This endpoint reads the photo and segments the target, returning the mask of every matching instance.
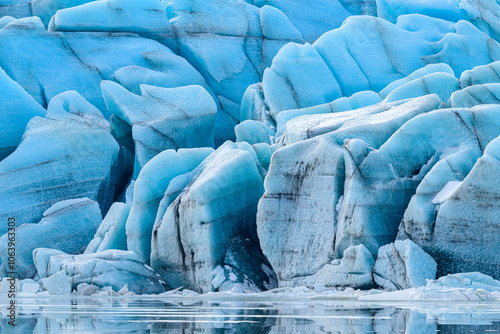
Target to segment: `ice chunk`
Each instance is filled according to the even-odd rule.
[[[92,254],[72,255],[63,254],[50,256],[46,268],[48,277],[41,280],[47,288],[46,282],[57,282],[57,285],[63,285],[66,290],[69,284],[69,289],[76,289],[82,283],[92,284],[99,287],[112,287],[113,290],[118,291],[126,284],[131,291],[140,294],[162,293],[164,289],[160,282],[160,277],[144,263],[142,258],[132,251],[107,250],[102,252]],[[35,263],[39,263],[37,256],[41,255],[45,257],[43,252],[34,252]],[[68,284],[62,284],[63,280],[63,275]]]
[[[37,282],[34,281],[30,282],[23,282],[21,286],[21,282],[20,283],[21,287],[20,292],[20,293],[25,294],[36,294],[40,288],[40,284]]]
[[[48,248],[38,248],[33,251],[33,260],[39,276],[41,278],[45,278],[50,276],[49,269],[49,261],[51,256],[56,255],[66,255],[66,253],[62,251]]]
[[[134,178],[138,175],[142,167],[152,158],[164,150],[171,149],[202,147],[213,147],[214,143],[213,134],[213,126],[217,108],[216,104],[210,95],[203,87],[194,85],[174,88],[163,88],[144,85],[140,85],[142,96],[135,95],[120,85],[110,81],[103,81],[101,85],[106,104],[111,113],[127,122],[132,128],[132,137],[135,143]]]
[[[280,285],[296,285],[313,286],[316,284],[323,284],[327,287],[350,287],[356,289],[373,287],[373,274],[372,274],[374,262],[372,254],[362,245],[348,247],[344,252],[341,260],[336,264],[326,264],[316,273],[310,276],[294,278],[287,282],[280,282]]]
[[[16,228],[16,260],[15,267],[18,277],[23,278],[32,278],[36,273],[33,261],[33,249],[40,247],[52,247],[59,250],[71,253],[75,253],[82,252],[92,238],[102,220],[98,203],[85,198],[81,199],[69,200],[57,203],[45,212],[42,220],[36,224],[26,224]],[[7,234],[0,238],[0,256],[2,260],[2,265],[0,271],[3,275],[14,269],[8,267],[8,236]]]
[[[429,64],[417,70],[408,76],[404,78],[392,82],[381,91],[380,90],[380,95],[385,98],[390,93],[397,88],[403,85],[412,81],[413,80],[421,78],[433,73],[446,73],[454,76],[454,72],[449,65],[441,63],[436,64]]]
[[[360,296],[358,300],[369,301],[367,300],[388,301],[428,300],[465,301],[491,301],[496,299],[494,293],[500,292],[500,282],[495,280],[492,277],[476,272],[470,273],[460,273],[439,278],[438,280],[429,280],[425,286],[387,293]]]
[[[252,120],[247,120],[242,122],[235,127],[235,132],[238,143],[244,141],[251,144],[264,143],[270,144],[275,134],[275,131],[261,122],[256,121]]]
[[[133,250],[149,262],[151,247],[151,236],[157,213],[160,202],[171,182],[176,176],[190,172],[194,169],[208,156],[214,151],[210,148],[198,148],[196,149],[181,149],[177,152],[173,150],[167,150],[159,154],[149,161],[141,171],[134,186],[134,197],[131,210],[126,223],[127,245],[129,250]]]
[[[388,94],[384,101],[387,102],[391,102],[411,98],[432,94],[437,94],[442,101],[448,101],[452,94],[459,89],[459,80],[452,74],[440,72],[428,74],[420,78],[415,79],[396,88]]]
[[[459,181],[449,181],[439,193],[432,199],[432,203],[435,204],[441,204],[445,202],[461,184],[461,182]]]
[[[476,67],[471,70],[465,71],[462,74],[460,78],[460,84],[462,89],[474,85],[479,85],[489,83],[500,83],[500,61],[496,61],[486,65]]]
[[[84,253],[94,253],[109,249],[127,250],[127,239],[125,226],[130,210],[131,206],[127,204],[116,202],[111,207],[97,230],[97,232],[86,248]]]
[[[387,290],[396,290],[407,289],[426,285],[427,280],[436,279],[437,265],[430,255],[426,253],[411,240],[396,240],[395,242],[381,247],[378,252],[378,256],[374,268],[374,278],[376,283]]]
[[[119,83],[136,95],[141,95],[140,85],[144,84],[157,87],[170,88],[193,85],[200,85],[209,91],[214,98],[213,93],[199,72],[194,69],[185,59],[168,52],[160,51],[143,55],[150,62],[154,64],[154,69],[150,69],[146,67],[138,66],[126,66],[119,69],[113,74],[113,78]]]
[[[165,39],[174,35],[173,28],[169,22],[166,10],[158,0],[143,0],[139,1],[121,0],[103,0],[86,3],[73,7],[59,10],[51,19],[48,28],[51,31],[92,31],[115,32],[132,32],[149,38],[158,39]]]
[[[72,290],[71,284],[69,280],[65,271],[60,271],[46,278],[42,278],[41,281],[46,290],[52,295],[69,295]]]
[[[290,21],[286,15],[283,12],[276,8],[268,5],[264,5],[260,10],[260,14],[262,33],[263,37],[268,39],[301,40],[303,39],[302,35]]]
[[[70,8],[94,1],[95,0],[32,0],[31,3],[32,15],[40,17],[45,26],[48,26],[50,20],[58,10],[66,8]]]
[[[478,271],[496,278],[500,278],[500,272],[498,246],[500,241],[497,231],[499,210],[497,203],[499,193],[498,178],[492,177],[500,172],[500,138],[496,138],[487,145],[482,156],[480,151],[474,153],[477,161],[473,160],[469,168],[470,172],[465,174],[462,181],[449,197],[432,211],[432,220],[424,221],[415,218],[416,214],[408,212],[401,224],[400,231],[401,236],[409,237],[426,251],[434,257],[438,264],[440,274],[474,271]],[[481,129],[478,133],[479,144],[488,142],[484,134],[497,134],[498,116],[487,112],[500,113],[500,106],[485,105],[474,107],[476,120],[475,127]],[[488,124],[481,124],[477,117],[482,114],[491,117]]]
[[[431,188],[421,190],[430,206],[419,211],[422,206],[416,205],[411,212],[428,212],[431,218],[435,206],[430,202],[449,180],[459,181],[463,170],[467,176],[467,169],[481,154],[481,148],[500,134],[498,106],[486,105],[470,109],[442,109],[420,114],[394,127],[371,127],[359,132],[367,123],[363,122],[343,132],[342,129],[279,149],[274,154],[265,183],[266,192],[260,201],[257,218],[258,232],[264,254],[268,257],[281,280],[301,276],[312,275],[318,271],[329,258],[337,258],[351,245],[362,244],[376,255],[380,246],[394,241],[402,218],[407,225],[401,228],[411,235],[414,241],[434,258],[441,267],[445,262],[427,247],[436,241],[436,235],[425,235],[427,230],[433,231],[433,220],[427,225],[428,220],[415,219],[415,215],[405,216],[412,197],[419,186]],[[477,202],[470,199],[467,210],[462,201],[452,210],[455,216],[466,212],[472,216],[479,213],[486,225],[494,215],[495,209],[483,210],[473,209]],[[476,239],[471,226],[469,235],[464,239],[462,228],[455,231],[454,241]],[[478,260],[477,255],[468,254],[467,258],[494,263],[485,256]],[[495,244],[495,234],[491,232],[491,245]],[[443,229],[442,238],[452,236]],[[449,203],[453,196],[442,205],[440,210]],[[449,254],[454,260],[461,257]],[[484,176],[476,179],[489,179]],[[488,270],[495,270],[491,265]],[[442,249],[443,245],[435,244]]]
[[[96,285],[84,283],[82,283],[78,285],[76,290],[77,290],[76,294],[79,295],[85,296],[89,296],[94,294],[97,293],[98,289],[99,289]]]
[[[14,81],[0,68],[0,87],[2,87],[0,94],[0,161],[15,150],[19,143],[29,120],[36,116],[44,116],[46,113],[45,109],[38,103],[18,84]]]
[[[471,86],[466,88],[462,90],[456,91],[451,97],[449,104],[454,108],[467,107],[469,108],[477,105],[486,104],[500,104],[500,82],[498,83],[490,83]]]
[[[8,217],[15,217],[17,226],[27,223],[38,223],[42,217],[43,212],[56,203],[67,199],[87,197],[98,202],[102,211],[106,212],[113,200],[116,181],[120,173],[112,173],[117,163],[119,146],[111,134],[109,124],[98,110],[77,93],[69,90],[52,99],[45,118],[35,117],[28,124],[22,140],[16,151],[0,162],[0,218],[6,221]],[[4,234],[8,225],[4,224],[0,226],[0,234]]]
[[[344,7],[342,3],[338,1],[320,0],[311,1],[283,0],[270,0],[266,1],[258,0],[253,0],[257,6],[261,3],[275,7],[283,12],[307,41],[312,42],[314,41],[325,32],[339,27],[342,23],[351,13]],[[358,15],[365,11],[361,8],[351,5],[350,9],[357,12],[353,15]],[[275,23],[268,22],[274,25]],[[366,11],[371,10],[367,8]]]
[[[15,290],[15,291],[19,291],[19,280],[15,278],[9,277],[3,277],[1,282],[0,285],[0,295],[6,295],[10,293],[8,292],[13,290],[12,288],[16,289]]]
[[[4,16],[0,18],[0,29],[4,27],[8,24],[16,20],[14,17],[10,16]],[[1,14],[0,16],[2,16]]]
[[[459,21],[450,27],[437,19],[427,18],[434,25],[429,29],[428,24],[418,25],[422,20],[422,16],[414,15],[407,18],[406,25],[399,27],[381,19],[367,16],[349,17],[341,27],[325,34],[310,47],[290,44],[284,47],[273,60],[272,67],[265,72],[262,83],[265,101],[273,117],[283,110],[307,107],[329,102],[338,97],[351,95],[362,90],[380,91],[390,83],[408,76],[425,65],[446,63],[458,77],[465,70],[500,59],[500,44],[467,21]],[[414,29],[408,31],[402,28]]]
[[[263,170],[252,147],[246,143],[235,144],[227,142],[211,155],[197,168],[194,178],[168,207],[162,217],[155,223],[152,242],[151,265],[164,279],[171,288],[183,286],[189,289],[206,292],[213,291],[211,273],[218,266],[231,268],[225,271],[228,280],[218,288],[228,290],[242,285],[265,290],[276,287],[277,283],[273,270],[261,251],[255,225],[255,216],[257,203],[263,192]],[[230,280],[230,272],[238,277],[237,281]]]
[[[37,102],[46,107],[50,99],[62,92],[69,90],[75,90],[108,117],[107,111],[101,94],[100,83],[103,79],[111,80],[114,73],[119,69],[126,66],[139,66],[150,69],[161,71],[155,68],[156,62],[148,57],[151,53],[172,54],[172,59],[180,59],[166,47],[155,41],[132,34],[120,34],[91,32],[77,33],[59,33],[47,32],[38,17],[15,20],[0,30],[0,43],[2,47],[2,56],[0,60],[0,65],[7,74],[27,91]],[[179,67],[178,72],[182,71],[181,65],[186,69],[186,74],[193,70],[191,65],[177,61],[174,65]],[[26,52],[26,50],[36,50],[36,52]],[[30,67],[30,71],[25,70]]]
[[[277,126],[277,135],[279,136],[285,132],[287,122],[299,116],[321,114],[342,112],[361,108],[381,102],[382,98],[379,94],[372,91],[363,91],[354,94],[349,97],[342,97],[337,99],[332,102],[312,107],[292,110],[286,110],[279,113],[276,118]]]
[[[371,146],[380,146],[393,133],[407,121],[420,114],[439,108],[442,103],[437,95],[429,95],[419,98],[389,103],[385,102],[354,110],[330,114],[312,115],[297,117],[286,123],[286,132],[284,133],[283,144],[288,145],[334,131],[343,138],[338,140],[340,142],[347,138],[356,138],[365,140]],[[374,131],[374,126],[378,129]]]
[[[290,43],[281,49],[277,56],[274,58],[272,67],[264,72],[262,88],[272,116],[276,118],[279,111],[293,109],[310,107],[316,105],[330,102],[342,96],[342,93],[338,82],[324,60],[315,48],[309,44],[301,45]],[[297,58],[301,58],[300,67],[295,66]]]
[[[495,39],[500,40],[500,6],[497,1],[487,0],[472,1],[468,0],[440,0],[436,1],[430,0],[417,1],[405,0],[377,0],[377,10],[378,16],[395,23],[400,15],[417,13],[450,21],[457,22],[460,20],[468,20],[483,31],[489,34]]]

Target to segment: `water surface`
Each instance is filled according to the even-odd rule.
[[[472,333],[500,333],[500,303],[484,302],[477,303],[435,302],[382,303],[345,300],[286,298],[232,297],[201,296],[187,298],[179,297],[70,297],[37,296],[33,298],[18,298],[19,307],[15,329],[8,325],[5,310],[8,300],[0,298],[0,305],[2,309],[1,333],[202,333]]]

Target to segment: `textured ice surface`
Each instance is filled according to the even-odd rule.
[[[127,244],[128,250],[133,250],[148,262],[150,257],[151,247],[151,237],[160,202],[168,189],[172,180],[178,176],[190,172],[194,169],[208,156],[214,151],[210,148],[199,148],[195,149],[167,150],[157,155],[145,165],[138,177],[134,185],[132,207],[126,223]]]
[[[468,20],[481,30],[497,40],[500,38],[500,4],[495,0],[439,0],[435,1],[431,0],[416,1],[408,0],[377,0],[377,8],[378,16],[395,23],[400,15],[417,13],[450,21],[456,22],[460,20]]]
[[[100,0],[0,0],[0,221],[14,216],[20,233],[48,228],[43,213],[55,203],[87,197],[105,218],[84,246],[69,239],[43,243],[42,247],[74,246],[86,255],[66,261],[78,263],[78,274],[59,269],[47,275],[47,264],[60,252],[44,249],[35,253],[40,273],[51,293],[67,293],[69,281],[78,294],[87,295],[127,295],[129,287],[118,286],[119,279],[141,280],[142,275],[112,269],[134,266],[128,262],[151,264],[172,288],[188,288],[179,294],[194,296],[197,292],[259,292],[281,286],[307,286],[317,292],[333,287],[411,289],[381,298],[456,299],[494,300],[500,292],[461,287],[422,287],[427,279],[458,272],[479,271],[500,279],[497,235],[500,116],[500,5],[497,0],[315,0]],[[33,238],[20,251],[21,263],[35,274],[29,252],[47,237]],[[103,266],[107,260],[112,262],[99,285],[93,285],[89,266]],[[64,224],[69,230],[83,228],[82,215]],[[70,232],[59,227],[54,237]],[[121,257],[117,262],[108,258],[114,252]]]
[[[348,247],[344,252],[341,260],[334,260],[330,263],[325,264],[320,270],[313,275],[304,277],[298,277],[294,278],[289,281],[281,281],[279,285],[284,286],[290,285],[295,286],[308,286],[323,285],[327,287],[350,287],[355,289],[362,288],[369,288],[374,285],[373,278],[373,272],[374,260],[372,254],[362,245]]]
[[[0,92],[0,161],[15,150],[20,141],[29,120],[36,116],[44,116],[46,112],[44,108],[31,97],[19,84],[14,81],[0,68],[0,85],[2,88]]]
[[[478,66],[468,71],[464,71],[461,76],[460,79],[461,88],[463,89],[469,86],[475,85],[479,85],[489,83],[500,83],[500,61],[496,61],[489,64],[488,65]]]
[[[498,178],[493,176],[500,172],[500,138],[493,139],[485,148],[484,144],[489,140],[484,136],[489,134],[494,136],[498,135],[498,114],[500,110],[498,106],[482,106],[475,109],[476,120],[480,114],[487,115],[487,108],[495,112],[488,117],[488,124],[478,124],[473,127],[480,126],[481,134],[477,134],[478,148],[463,152],[462,156],[448,157],[449,163],[438,169],[438,163],[428,174],[427,187],[431,186],[435,189],[441,189],[437,186],[444,187],[448,181],[461,181],[447,199],[441,203],[429,202],[434,193],[430,192],[431,196],[425,196],[423,192],[430,193],[421,186],[412,200],[414,205],[409,206],[401,225],[400,232],[401,237],[409,237],[435,258],[439,266],[439,274],[473,271],[479,271],[497,278],[500,274],[498,247],[500,240],[497,233],[499,208],[497,204],[499,193]]]
[[[419,15],[410,15],[402,24],[394,25],[384,20],[367,16],[349,17],[340,28],[326,33],[312,45],[289,44],[283,48],[273,60],[271,68],[266,70],[263,77],[262,88],[266,105],[273,117],[283,110],[303,108],[330,102],[337,98],[365,90],[379,91],[392,82],[404,78],[429,63],[447,63],[457,76],[475,66],[487,64],[494,60],[500,59],[500,44],[467,21],[460,21],[455,24],[445,24],[438,19],[427,18],[429,24],[418,25],[423,21]],[[243,105],[253,104],[244,100]]]
[[[211,96],[203,87],[195,85],[173,88],[164,88],[145,85],[140,86],[142,96],[135,95],[120,85],[111,81],[103,81],[101,84],[105,101],[108,108],[114,116],[127,122],[131,128],[131,137],[135,144],[134,178],[138,175],[141,169],[148,161],[161,152],[168,149],[203,147],[213,147],[214,143],[213,134],[213,126],[217,107]]]
[[[451,107],[456,108],[464,107],[469,108],[477,105],[486,104],[500,104],[500,82],[498,83],[489,83],[471,86],[455,92],[451,97],[450,103]]]
[[[259,203],[258,220],[258,230],[263,250],[281,279],[290,279],[297,276],[313,275],[328,259],[338,257],[351,245],[364,244],[375,256],[380,246],[394,241],[401,219],[405,216],[404,225],[413,226],[411,234],[417,236],[417,231],[436,231],[437,223],[433,230],[435,205],[431,201],[448,181],[460,179],[460,168],[466,174],[475,160],[480,157],[485,144],[500,135],[498,125],[498,106],[490,105],[465,109],[441,109],[426,113],[421,103],[419,109],[424,113],[396,127],[369,127],[359,136],[356,131],[364,127],[364,122],[348,131],[338,130],[282,148],[274,154],[265,183],[266,192]],[[487,217],[494,215],[495,208],[478,211],[467,209],[461,201],[462,211],[454,207],[450,212],[456,212],[455,225],[460,216],[464,217],[462,224],[466,225],[468,220],[462,212],[468,212],[472,215],[480,215],[487,226]],[[465,237],[462,229],[456,230],[456,239],[450,241],[450,245],[464,239],[464,244],[456,252],[467,252],[470,257],[475,250],[464,245],[471,240],[475,230],[471,227],[471,232]],[[435,252],[430,251],[414,238],[414,241],[433,256],[442,256],[436,251],[444,246],[433,237],[427,244],[437,248]],[[492,273],[493,267],[478,266],[480,261],[488,262],[484,256],[473,267]],[[486,234],[491,240],[491,253],[495,247],[495,233]],[[471,200],[466,202],[473,207],[484,204]],[[473,268],[454,267],[454,272],[468,270]],[[441,235],[445,239],[450,237],[450,233],[443,231]],[[440,265],[450,262],[444,256],[442,262],[436,259]],[[481,183],[493,186],[494,182],[489,181]],[[477,196],[478,192],[469,192],[470,196]],[[420,100],[430,99],[432,95]]]
[[[130,211],[130,205],[124,203],[116,202],[110,208],[101,224],[100,224],[94,237],[85,249],[85,253],[93,253],[109,249],[127,250],[126,235],[125,225]]]
[[[437,265],[433,258],[419,247],[413,242],[409,240],[402,241],[397,239],[395,242],[381,247],[378,252],[378,254],[374,269],[374,279],[377,284],[387,290],[398,290],[411,288],[426,285],[426,280],[431,280],[436,278]]]
[[[189,289],[207,292],[214,290],[266,290],[277,286],[276,277],[271,266],[261,251],[255,225],[255,218],[257,203],[263,192],[263,176],[264,170],[258,161],[254,149],[247,143],[240,144],[226,143],[204,161],[196,170],[192,181],[186,180],[181,184],[188,185],[176,196],[170,197],[169,204],[162,217],[156,221],[153,233],[151,261],[152,266],[172,288],[183,286]]]
[[[111,127],[99,111],[76,92],[68,91],[57,96],[51,100],[45,118],[35,117],[29,123],[18,148],[10,155],[0,162],[0,218],[7,222],[7,217],[16,217],[17,226],[27,223],[38,223],[42,217],[43,212],[54,204],[63,200],[86,197],[99,203],[101,210],[106,211],[113,202],[116,180],[119,176],[116,169],[119,146],[111,134]],[[6,232],[7,224],[1,224],[0,231],[2,235]]]
[[[130,291],[140,294],[160,293],[164,291],[163,287],[160,283],[160,278],[151,268],[144,264],[143,259],[135,253],[131,251],[109,250],[92,254],[71,255],[65,254],[56,254],[50,255],[51,249],[37,249],[34,253],[34,258],[38,271],[46,274],[41,276],[43,285],[47,283],[54,287],[54,291],[61,289],[68,289],[68,286],[64,280],[69,283],[69,289],[75,289],[82,283],[93,284],[99,287],[111,286],[117,292],[126,285]],[[41,260],[37,259],[41,256]],[[50,289],[49,292],[53,293]]]
[[[173,29],[169,22],[166,10],[158,0],[143,0],[139,1],[121,0],[103,0],[94,2],[82,1],[79,2],[88,2],[81,5],[59,10],[52,18],[47,28],[52,31],[93,31],[116,32],[130,32],[137,33],[143,36],[155,39],[162,39],[174,36]]]
[[[68,200],[57,203],[44,212],[42,220],[36,224],[26,224],[19,227],[15,230],[16,253],[15,270],[19,278],[30,278],[37,274],[33,260],[33,250],[40,247],[49,247],[69,253],[75,253],[82,252],[88,244],[92,238],[102,220],[101,213],[97,202],[84,198],[80,199]],[[2,265],[0,268],[0,276],[4,276],[9,272],[13,271],[8,264],[8,238],[7,234],[0,238],[0,256],[2,260]]]
[[[398,129],[406,122],[419,114],[431,111],[440,107],[442,103],[437,95],[429,95],[420,98],[389,103],[384,102],[365,107],[343,112],[321,114],[319,115],[309,115],[295,118],[286,123],[286,131],[280,143],[284,145],[288,145],[324,134],[334,132],[336,133],[338,143],[348,138],[362,139],[371,147],[379,147]],[[303,110],[318,109],[322,106],[318,106],[305,109]]]

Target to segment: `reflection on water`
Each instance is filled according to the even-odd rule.
[[[228,297],[171,298],[149,297],[99,299],[90,297],[61,298],[45,297],[18,299],[19,307],[16,329],[7,324],[8,320],[5,316],[6,299],[0,298],[0,306],[2,310],[1,333],[183,333],[378,333],[500,333],[500,303],[465,303],[459,304],[450,302],[393,304],[389,303],[365,303],[346,300],[254,299],[247,298],[243,301]]]

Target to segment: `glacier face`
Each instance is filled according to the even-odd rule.
[[[500,4],[493,0],[414,1],[374,0],[210,0],[99,0],[0,0],[0,221],[16,218],[19,241],[19,274],[25,278],[40,277],[47,292],[90,294],[100,288],[152,294],[181,287],[200,292],[220,291],[253,292],[292,286],[357,288],[420,289],[419,296],[431,296],[435,286],[426,286],[426,279],[473,270],[500,279],[498,227],[500,146]],[[1,276],[5,275],[7,224],[0,224]],[[452,279],[489,281],[483,276],[460,274],[436,281],[447,285]]]

